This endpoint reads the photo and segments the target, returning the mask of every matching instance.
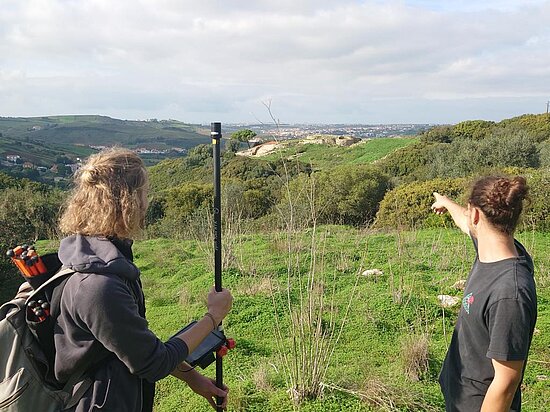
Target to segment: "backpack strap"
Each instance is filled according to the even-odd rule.
[[[49,287],[55,282],[64,277],[71,275],[76,272],[72,269],[66,268],[59,271],[45,282],[40,285],[37,289],[35,289],[27,299],[26,303],[28,303],[31,298],[36,295],[42,292],[45,292],[48,287]]]
[[[94,356],[90,356],[91,361],[84,363],[76,370],[71,375],[61,390],[69,395],[66,402],[65,408],[69,409],[75,406],[86,392],[92,386],[93,380],[87,374],[96,366],[108,359],[115,356],[112,352],[108,351],[99,341],[96,346],[92,347],[92,352],[95,352]],[[52,319],[56,319],[60,313],[60,303],[64,287],[70,276],[77,272],[69,268],[63,268],[45,282],[38,287],[27,299],[27,303],[34,297],[41,293],[47,293],[53,291],[50,296],[51,312]],[[130,282],[123,278],[132,296],[138,305],[140,301],[133,286]]]
[[[92,354],[89,361],[84,363],[76,370],[72,373],[66,383],[64,383],[62,390],[68,397],[65,404],[65,408],[69,409],[75,406],[86,392],[93,385],[93,379],[88,374],[97,366],[115,354],[106,349],[99,341],[91,348]],[[40,286],[33,295],[43,292],[51,292],[50,299],[51,311],[50,315],[54,321],[60,315],[61,309],[61,299],[65,286],[71,275],[78,271],[68,268],[63,268]]]

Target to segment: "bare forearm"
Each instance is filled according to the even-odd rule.
[[[183,381],[187,382],[193,380],[199,372],[198,372],[187,363],[185,362],[184,362],[177,366],[175,370],[171,372],[171,375]]]
[[[189,353],[192,353],[199,345],[210,333],[214,328],[214,323],[211,318],[205,316],[194,325],[188,330],[178,335],[177,337],[185,342],[188,348]]]
[[[447,197],[443,195],[442,200],[442,205],[446,208],[455,223],[463,232],[468,233],[468,229],[466,213],[466,209]]]
[[[508,412],[512,403],[517,386],[517,384],[504,384],[494,380],[489,387],[483,402],[480,412]]]

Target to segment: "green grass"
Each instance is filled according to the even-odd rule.
[[[451,286],[467,276],[474,254],[470,240],[455,229],[436,229],[392,234],[367,231],[341,226],[326,226],[318,229],[315,238],[318,279],[324,283],[327,297],[334,298],[336,319],[341,322],[350,299],[352,304],[341,338],[334,351],[324,383],[339,389],[326,389],[321,399],[305,401],[299,411],[383,411],[360,398],[358,393],[374,396],[388,395],[401,411],[443,410],[443,400],[436,380],[457,318],[457,310],[442,310],[437,303],[437,294],[462,295]],[[281,342],[288,349],[292,341],[287,337],[289,321],[285,306],[287,278],[287,247],[284,234],[256,233],[241,235],[233,244],[234,266],[224,271],[224,286],[231,289],[235,299],[233,309],[224,324],[227,335],[237,340],[237,347],[224,360],[225,381],[230,388],[230,411],[295,411],[288,397],[284,369],[276,344],[275,319],[276,314],[285,335]],[[184,325],[204,315],[206,294],[213,282],[208,244],[198,241],[181,241],[156,239],[135,242],[135,263],[141,268],[150,328],[164,340]],[[538,331],[534,336],[524,382],[523,410],[527,412],[547,411],[547,400],[550,393],[550,371],[550,240],[548,233],[526,232],[517,236],[534,257],[538,296]],[[170,412],[174,410],[211,411],[206,401],[193,393],[181,382],[171,376],[157,383],[155,412]],[[425,334],[429,339],[429,368],[416,383],[404,377],[401,356],[406,339]],[[311,245],[312,233],[311,228],[295,236],[293,242],[295,269],[290,279],[292,304],[299,303],[299,273],[305,276],[312,260]],[[19,279],[2,283],[1,297],[5,300],[15,292]],[[356,277],[359,271],[374,268],[382,270],[384,274],[377,278]],[[57,241],[40,241],[37,246],[41,254],[57,249]],[[204,373],[213,377],[215,370],[212,364]],[[354,283],[359,280],[354,294]]]
[[[378,279],[360,278],[342,337],[334,352],[325,382],[343,390],[326,390],[323,399],[306,401],[300,411],[381,411],[349,392],[368,391],[376,381],[388,389],[402,410],[419,410],[418,402],[435,411],[444,408],[437,377],[457,315],[455,310],[441,310],[435,295],[445,293],[461,296],[451,287],[455,281],[466,277],[473,257],[473,250],[468,239],[457,231],[441,229],[394,234],[368,233],[347,227],[332,226],[319,229],[316,243],[322,250],[318,256],[319,274],[328,290],[334,286],[335,314],[341,321],[360,269],[378,268],[385,273]],[[287,394],[282,364],[277,352],[274,322],[276,312],[283,326],[289,326],[284,304],[274,306],[268,278],[283,291],[287,282],[284,238],[273,234],[251,234],[242,236],[234,247],[235,265],[224,272],[224,285],[232,289],[235,299],[233,310],[224,323],[227,335],[236,338],[238,346],[224,361],[226,381],[231,389],[230,411],[293,411]],[[213,284],[206,244],[157,239],[137,242],[135,249],[137,266],[141,267],[150,326],[161,338],[167,338],[186,323],[203,315],[205,308],[205,294]],[[541,379],[541,375],[550,376],[550,244],[547,233],[525,233],[518,236],[534,256],[539,298],[539,333],[535,335],[525,379],[524,411],[546,411],[550,381]],[[182,382],[170,377],[158,383],[155,412],[181,410],[210,411],[205,401],[191,392]],[[417,334],[429,335],[430,367],[419,382],[408,381],[403,375],[400,356],[405,338]],[[299,272],[306,273],[310,262],[310,230],[298,235],[294,243]],[[298,277],[295,273],[291,278],[293,302],[298,302]],[[275,289],[275,300],[284,303],[284,292],[281,300]],[[211,366],[205,373],[213,376],[215,370]],[[290,339],[283,339],[283,344],[290,348]]]
[[[303,144],[295,143],[286,148],[261,158],[268,160],[276,160],[282,158],[288,159],[289,158],[296,159],[303,163],[310,164],[317,169],[321,169],[331,167],[342,164],[360,164],[371,163],[376,160],[380,159],[399,148],[404,147],[417,141],[417,138],[375,138],[347,148],[317,144]]]

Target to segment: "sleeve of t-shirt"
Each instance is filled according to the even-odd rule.
[[[486,356],[492,359],[504,361],[525,360],[529,351],[532,318],[532,314],[529,306],[517,299],[502,299],[491,305],[488,311],[488,325],[490,340]]]

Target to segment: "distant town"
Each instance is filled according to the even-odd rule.
[[[267,135],[273,135],[282,139],[298,139],[313,135],[323,135],[350,136],[360,138],[368,138],[389,137],[410,136],[419,134],[436,125],[434,124],[380,124],[376,125],[350,124],[325,124],[321,125],[309,124],[296,124],[292,125],[284,124],[279,125],[261,124],[230,124],[223,126],[230,130],[236,130],[246,128],[253,130],[258,136]]]

